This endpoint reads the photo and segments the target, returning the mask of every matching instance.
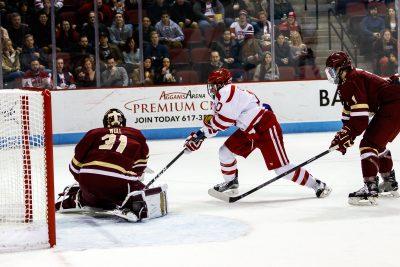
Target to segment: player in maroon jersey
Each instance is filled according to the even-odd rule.
[[[364,132],[360,145],[361,162],[361,166],[365,184],[363,188],[355,192],[349,194],[349,203],[355,205],[370,204],[375,205],[379,193],[388,192],[392,195],[398,197],[398,184],[395,178],[391,153],[386,147],[388,143],[393,141],[399,133],[400,129],[400,88],[398,76],[392,76],[389,80],[363,70],[354,68],[348,55],[344,52],[334,52],[327,58],[325,71],[329,81],[339,85],[337,89],[343,104],[343,109],[342,116],[343,126],[341,130],[337,132],[331,144],[331,147],[339,145],[338,150],[345,154],[347,148],[353,145],[355,138]],[[378,171],[384,182],[378,185]],[[369,114],[374,114],[372,119],[369,123]]]
[[[122,112],[117,109],[110,109],[105,115],[103,121],[104,128],[91,129],[75,147],[75,154],[69,166],[70,170],[78,184],[66,187],[56,204],[56,210],[62,212],[73,212],[97,208],[104,210],[111,210],[113,214],[131,221],[157,217],[165,215],[167,211],[166,186],[146,189],[144,184],[140,181],[147,166],[148,155],[149,151],[145,138],[139,130],[126,126],[126,119]]]

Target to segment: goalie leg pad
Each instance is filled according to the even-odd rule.
[[[117,210],[112,213],[117,216],[125,219],[129,221],[133,222],[155,218],[164,216],[168,213],[167,188],[166,184],[162,186],[140,191],[135,191],[128,194],[126,198],[121,207]]]
[[[78,212],[83,211],[83,206],[80,201],[81,190],[80,189],[79,184],[75,183],[66,187],[65,188],[62,193],[60,193],[58,198],[55,204],[55,208],[57,212],[63,213],[72,212]]]

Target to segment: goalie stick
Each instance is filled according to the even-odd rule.
[[[337,149],[338,147],[339,146],[335,146],[315,156],[285,172],[267,181],[248,191],[242,194],[235,196],[229,196],[221,192],[216,191],[214,188],[209,189],[208,192],[209,195],[216,198],[229,203],[235,202],[251,194],[283,177],[292,172],[316,160]]]

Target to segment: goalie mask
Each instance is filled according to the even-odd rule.
[[[105,128],[120,127],[125,127],[126,125],[126,119],[124,115],[120,110],[114,108],[109,110],[108,110],[104,116],[103,121],[103,125]]]
[[[327,57],[325,72],[328,80],[333,83],[335,84],[339,84],[340,82],[342,72],[347,69],[351,68],[351,60],[349,56],[345,52],[341,51],[332,53],[328,58]]]
[[[216,94],[220,89],[226,85],[231,83],[232,81],[232,76],[229,70],[228,70],[224,68],[220,68],[220,69],[214,71],[209,74],[207,84],[207,91],[211,98],[214,99]]]

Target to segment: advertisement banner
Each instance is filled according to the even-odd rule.
[[[53,91],[53,132],[60,137],[58,143],[69,134],[81,135],[91,129],[101,127],[104,114],[109,108],[119,108],[127,118],[127,125],[143,130],[146,135],[151,138],[175,138],[187,135],[188,129],[194,129],[202,126],[203,115],[212,114],[213,100],[208,96],[205,84],[191,86],[174,86],[104,89]],[[341,105],[336,94],[336,86],[332,85],[326,81],[299,81],[294,82],[243,83],[238,85],[243,89],[251,91],[257,95],[262,102],[269,103],[272,107],[283,127],[291,132],[319,131],[330,130],[323,126],[337,127],[337,122],[340,118],[341,110]]]

